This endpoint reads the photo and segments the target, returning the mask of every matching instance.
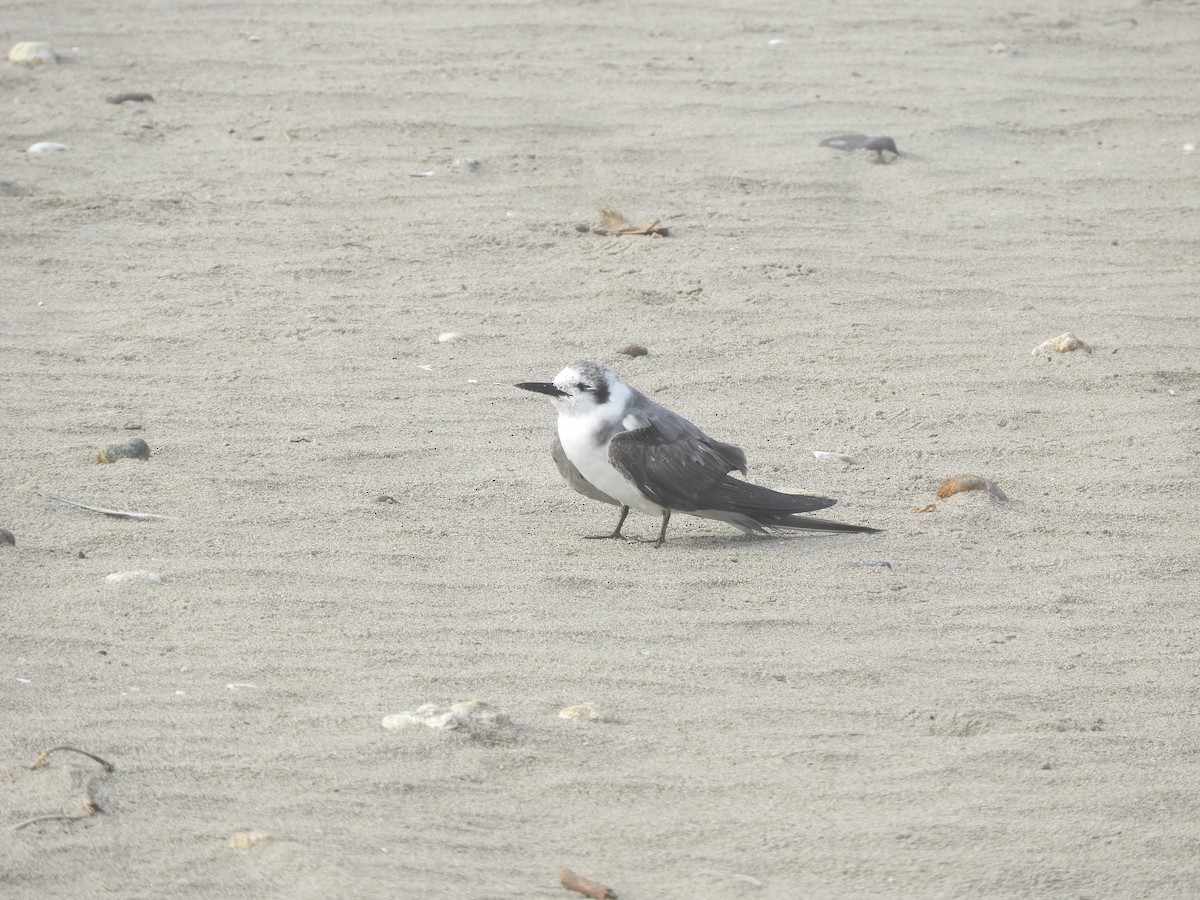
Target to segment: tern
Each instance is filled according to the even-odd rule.
[[[661,526],[655,547],[662,547],[673,511],[723,521],[747,534],[768,534],[775,530],[807,530],[870,533],[879,529],[806,517],[799,515],[835,505],[836,500],[811,494],[785,494],[730,476],[732,471],[748,474],[745,453],[737,446],[715,440],[687,419],[644,396],[607,367],[590,362],[575,362],[561,370],[552,382],[521,382],[515,387],[549,396],[558,410],[557,432],[551,451],[558,470],[571,488],[589,498],[621,507],[615,531],[600,538],[622,538],[621,530],[631,509],[661,517]]]

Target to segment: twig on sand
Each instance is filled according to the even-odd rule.
[[[16,824],[11,827],[11,831],[17,831],[29,826],[39,823],[49,821],[73,821],[89,817],[93,813],[89,812],[72,815],[64,814],[50,814],[37,816],[23,821]]]
[[[566,889],[580,893],[595,900],[616,900],[617,896],[616,892],[604,885],[579,875],[568,868],[563,867],[558,870],[561,885]]]
[[[36,487],[32,490],[42,497],[76,507],[114,517],[141,520],[178,520],[179,517],[167,515],[135,512],[107,508],[76,501],[59,495],[44,491]]]
[[[30,771],[45,767],[48,763],[50,754],[59,751],[76,753],[88,757],[98,764],[106,772],[112,773],[115,768],[112,764],[96,755],[70,745],[61,745],[49,749],[41,753],[35,761],[29,767]]]
[[[55,821],[74,821],[86,818],[103,812],[93,793],[93,775],[88,777],[83,786],[83,812],[75,814],[44,814],[27,819],[10,826],[13,832],[42,822]],[[115,768],[111,763],[96,755],[72,746],[62,745],[43,751],[29,768],[31,771],[46,767],[50,754],[59,751],[71,752],[83,755],[97,763],[105,773],[112,773]]]

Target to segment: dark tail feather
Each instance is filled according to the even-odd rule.
[[[837,504],[835,499],[809,494],[786,494],[728,476],[703,498],[717,508],[747,514],[756,519],[760,513],[770,517],[785,517],[790,514],[804,513],[826,508]]]
[[[765,528],[793,530],[813,530],[835,532],[876,533],[881,529],[866,526],[849,524],[795,515],[752,514],[751,516]]]

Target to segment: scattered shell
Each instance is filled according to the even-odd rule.
[[[149,446],[145,440],[139,437],[125,442],[108,445],[105,449],[97,452],[94,457],[97,463],[113,463],[121,459],[136,459],[144,461],[149,459],[151,451]]]
[[[6,545],[15,546],[16,544],[15,537],[12,532],[4,528],[0,528],[0,546]]]
[[[153,572],[141,570],[135,571],[127,571],[117,572],[110,574],[105,578],[106,582],[113,583],[119,583],[133,581],[139,581],[152,584],[164,584],[164,579],[158,574]]]
[[[936,493],[937,499],[942,500],[961,492],[985,490],[997,499],[1004,500],[1008,499],[1004,493],[993,481],[976,475],[965,474],[952,477],[942,482]]]
[[[225,687],[231,691],[235,691],[246,689],[257,689],[255,684],[249,683],[229,683]]]
[[[434,729],[475,731],[488,729],[507,724],[510,719],[505,715],[497,712],[482,701],[473,700],[454,704],[448,707],[440,707],[432,703],[425,704],[412,711],[386,716],[382,721],[382,727],[389,730],[397,730],[414,726],[426,726]]]
[[[65,151],[69,149],[67,145],[55,142],[38,142],[28,148],[26,152],[30,154],[41,154],[59,152]]]
[[[630,357],[642,357],[648,355],[649,352],[647,348],[638,344],[630,344],[619,348],[615,352],[618,354]]]
[[[558,714],[561,719],[594,722],[611,723],[616,721],[611,714],[591,703],[584,703],[563,708]]]
[[[234,849],[249,849],[255,845],[263,842],[281,837],[279,834],[265,831],[256,830],[254,831],[240,831],[233,834],[229,842],[229,846]]]
[[[1088,353],[1092,353],[1093,347],[1077,337],[1073,333],[1067,332],[1057,337],[1046,340],[1033,349],[1032,355],[1036,356],[1044,351],[1053,351],[1059,353],[1064,353],[1081,349]]]
[[[46,42],[21,42],[14,45],[10,50],[7,57],[9,62],[31,66],[36,66],[57,63],[57,56],[51,45]]]
[[[451,331],[443,332],[438,335],[437,340],[440,343],[446,343],[455,341],[461,338],[462,336],[461,332]]]
[[[913,507],[911,511],[915,513],[928,513],[936,511],[937,507],[936,503],[930,503],[923,506]]]
[[[855,465],[856,461],[853,457],[841,453],[811,449],[810,451],[817,460],[825,462],[839,462],[848,465]]]

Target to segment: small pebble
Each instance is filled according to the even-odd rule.
[[[110,574],[105,578],[106,582],[113,583],[121,583],[125,582],[138,581],[151,584],[163,584],[164,580],[161,575],[153,572],[142,570],[128,571],[117,572]]]
[[[142,92],[126,92],[114,95],[105,98],[107,103],[118,105],[127,102],[155,102],[153,96],[148,93]]]
[[[14,45],[10,50],[7,57],[9,62],[30,66],[37,66],[57,63],[57,55],[50,44],[46,42],[21,42]]]
[[[0,528],[0,546],[8,545],[9,546],[15,546],[16,544],[15,537],[12,532],[4,528]]]
[[[150,459],[150,448],[146,441],[139,437],[121,443],[111,444],[95,454],[95,461],[99,463],[113,463],[121,459],[135,459],[144,461]]]
[[[260,843],[277,838],[279,835],[269,832],[255,830],[257,831],[242,831],[234,833],[229,842],[229,846],[234,849],[248,849]]]
[[[638,344],[630,344],[619,348],[615,352],[618,354],[634,358],[639,357],[647,356],[649,352],[647,348]]]
[[[615,721],[611,714],[591,703],[584,703],[563,708],[559,713],[560,719],[607,723],[611,723]]]

